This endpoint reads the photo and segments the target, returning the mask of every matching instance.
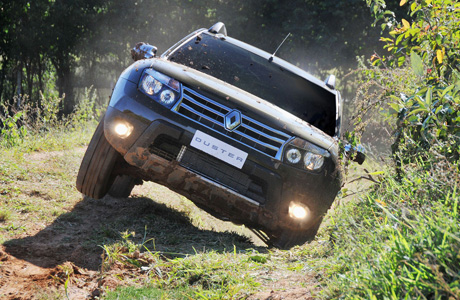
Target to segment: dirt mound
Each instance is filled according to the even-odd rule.
[[[81,269],[68,262],[60,266],[53,268],[45,268],[37,266],[32,263],[19,259],[5,252],[4,247],[0,247],[0,258],[1,262],[0,273],[0,297],[3,299],[38,299],[64,289],[64,284],[67,279],[73,282],[67,292],[72,299],[86,299],[97,286],[90,278],[96,276],[96,272],[89,272]]]

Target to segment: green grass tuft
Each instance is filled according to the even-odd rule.
[[[456,186],[436,184],[445,176],[458,176],[458,171],[452,168],[450,173],[422,172],[414,165],[403,179],[399,181],[389,174],[375,189],[366,195],[339,208],[333,216],[334,223],[328,228],[331,239],[325,248],[329,251],[327,261],[323,261],[318,265],[327,279],[323,283],[327,285],[322,294],[324,298],[379,299],[460,299],[460,217],[458,211],[460,199]]]
[[[5,222],[11,219],[11,212],[8,210],[4,209],[0,209],[0,222]]]

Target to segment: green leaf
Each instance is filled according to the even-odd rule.
[[[366,175],[382,175],[386,173],[383,171],[377,171],[375,172],[369,173]]]
[[[402,18],[403,28],[404,30],[408,30],[410,28],[410,24],[407,20],[403,19]]]
[[[428,107],[431,107],[432,103],[432,87],[429,87],[426,94],[426,103]]]
[[[263,256],[259,255],[252,255],[254,256],[250,256],[250,260],[260,263],[265,263],[267,262],[267,258]]]
[[[426,101],[421,97],[419,96],[415,98],[417,102],[420,106],[422,108],[426,110],[427,110],[427,105]]]
[[[399,44],[404,37],[404,34],[400,34],[396,40],[396,45],[400,45]]]
[[[421,77],[422,76],[424,75],[424,69],[423,62],[420,56],[416,53],[412,51],[410,59],[411,59],[411,66],[415,74]]]
[[[389,103],[389,106],[394,110],[397,112],[399,112],[402,107],[400,104],[394,103]]]
[[[436,52],[436,56],[439,64],[441,64],[443,61],[444,55],[442,51],[443,50],[437,50]]]
[[[427,117],[424,121],[422,125],[422,128],[425,128],[423,129],[427,128],[427,127],[430,123],[432,117],[431,115]]]
[[[449,86],[444,89],[442,93],[440,98],[442,99],[443,97],[455,87],[455,84],[453,84]]]
[[[427,110],[423,108],[418,108],[420,109],[416,109],[412,111],[408,114],[408,116],[418,114],[416,113],[423,112],[427,112]]]

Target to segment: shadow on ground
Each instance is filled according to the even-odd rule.
[[[266,252],[265,248],[254,246],[247,237],[228,232],[217,232],[206,230],[202,230],[193,225],[186,215],[148,198],[140,197],[120,199],[107,196],[99,201],[86,197],[81,202],[77,203],[71,212],[61,215],[51,224],[35,235],[19,239],[14,239],[4,243],[5,251],[11,255],[34,264],[39,267],[52,268],[69,261],[77,266],[91,270],[96,270],[100,267],[103,250],[101,246],[110,244],[123,240],[121,232],[127,232],[133,242],[138,243],[145,241],[149,249],[160,251],[174,255],[192,254],[205,251],[231,251],[252,248],[260,252]]]

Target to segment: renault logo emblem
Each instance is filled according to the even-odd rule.
[[[225,115],[224,122],[225,128],[229,131],[231,131],[238,127],[241,123],[241,114],[239,111],[235,110],[234,110]]]

